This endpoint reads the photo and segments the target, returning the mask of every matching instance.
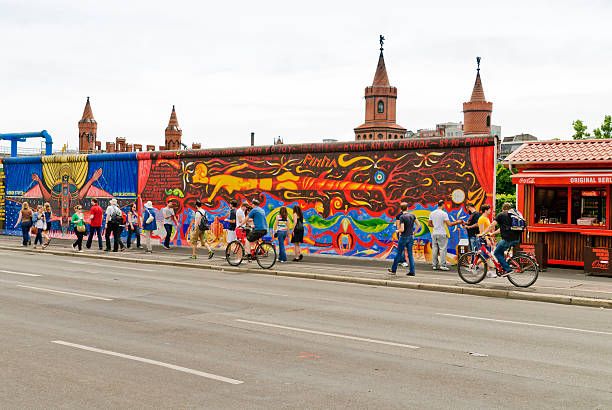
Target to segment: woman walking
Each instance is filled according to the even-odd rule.
[[[75,208],[75,213],[72,217],[71,221],[74,227],[74,229],[77,239],[72,246],[73,250],[77,251],[78,247],[78,252],[82,252],[82,244],[83,238],[86,232],[86,228],[84,220],[84,216],[82,211],[82,207],[78,204]]]
[[[301,251],[300,245],[303,241],[304,230],[303,219],[303,214],[301,208],[296,204],[293,208],[293,222],[292,237],[291,241],[294,245],[294,250],[295,258],[292,260],[295,262],[301,261],[303,258]]]
[[[127,244],[128,250],[131,246],[131,241],[132,235],[134,235],[138,250],[143,247],[141,247],[141,242],[139,224],[139,216],[137,212],[136,204],[132,204],[128,213],[127,218],[128,229]]]
[[[279,243],[279,256],[278,261],[282,263],[286,262],[287,260],[285,248],[285,242],[287,238],[288,229],[289,225],[288,214],[287,208],[283,206],[280,209],[279,213],[276,218],[274,226],[274,231]]]
[[[151,235],[157,228],[155,213],[153,206],[151,201],[147,201],[144,205],[145,209],[143,216],[143,229],[145,237],[145,241],[146,253],[152,253],[151,239]]]
[[[21,222],[21,227],[23,239],[23,246],[28,246],[28,242],[30,241],[30,229],[32,226],[32,221],[33,213],[29,206],[27,202],[23,202],[22,208],[19,212],[18,219],[14,227],[15,229]]]
[[[38,205],[36,211],[33,216],[33,233],[35,237],[33,248],[36,249],[39,242],[43,248],[43,233],[46,227],[46,224],[42,205]]]
[[[47,201],[44,205],[44,210],[45,228],[43,232],[43,237],[45,241],[45,242],[42,247],[44,249],[48,246],[51,240],[51,217],[52,213],[50,204]]]

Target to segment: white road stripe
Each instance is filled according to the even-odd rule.
[[[36,274],[32,274],[28,273],[20,272],[5,270],[0,270],[1,273],[5,273],[17,275],[27,276],[36,277],[40,277],[41,275]]]
[[[245,383],[242,381],[225,377],[209,373],[191,369],[171,364],[145,358],[120,353],[96,348],[78,344],[57,340],[51,342],[57,344],[72,347],[84,350],[108,355],[122,358],[159,366],[174,370],[183,372],[235,385]]]
[[[235,320],[239,322],[271,327],[313,334],[328,336],[359,341],[373,343],[407,348],[414,349],[419,349],[419,347],[417,346],[386,341],[339,334],[324,332],[292,327],[278,325],[269,323],[246,320],[240,319]]]
[[[83,297],[100,300],[108,301],[112,301],[113,299],[83,294],[57,290],[45,288],[36,287],[23,285],[15,285],[22,288],[26,288],[36,290],[54,293],[64,294]]]
[[[548,328],[581,332],[608,335],[612,335],[612,333],[599,331],[590,330],[557,326],[533,323],[505,320],[486,318],[468,316],[452,314],[444,313],[436,313],[436,314],[444,316],[456,317],[461,318],[479,320],[513,324],[530,326]]]

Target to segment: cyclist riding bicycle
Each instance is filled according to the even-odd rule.
[[[253,205],[253,209],[249,213],[246,219],[246,223],[253,222],[254,229],[249,232],[246,237],[245,248],[247,256],[251,256],[251,248],[252,244],[256,242],[268,233],[266,221],[265,212],[259,205],[259,200],[255,199],[250,203]]]
[[[513,271],[507,262],[505,256],[505,252],[510,248],[516,245],[520,242],[521,232],[512,229],[512,219],[510,213],[512,209],[512,204],[508,203],[504,203],[502,207],[502,212],[496,215],[495,220],[477,237],[482,237],[494,230],[497,225],[499,225],[502,240],[497,245],[494,252],[494,255],[504,270],[504,273],[510,273]]]

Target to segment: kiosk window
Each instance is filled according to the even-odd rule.
[[[587,187],[589,188],[573,188],[571,192],[572,210],[571,223],[579,225],[602,226],[606,226],[607,204],[607,190],[604,188]]]
[[[568,224],[568,187],[551,188],[535,187],[534,194],[535,223],[548,224]]]

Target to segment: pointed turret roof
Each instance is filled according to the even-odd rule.
[[[174,104],[172,110],[168,125],[166,129],[167,130],[176,130],[180,129],[179,126]]]
[[[91,107],[89,97],[87,97],[87,99],[83,114],[81,121],[82,120],[94,120],[94,118]]]
[[[470,102],[486,102],[485,96],[481,80],[479,69],[478,68],[476,78]]]
[[[381,50],[376,71],[372,86],[385,87],[390,87],[389,79],[387,73],[385,64],[382,50]]]

